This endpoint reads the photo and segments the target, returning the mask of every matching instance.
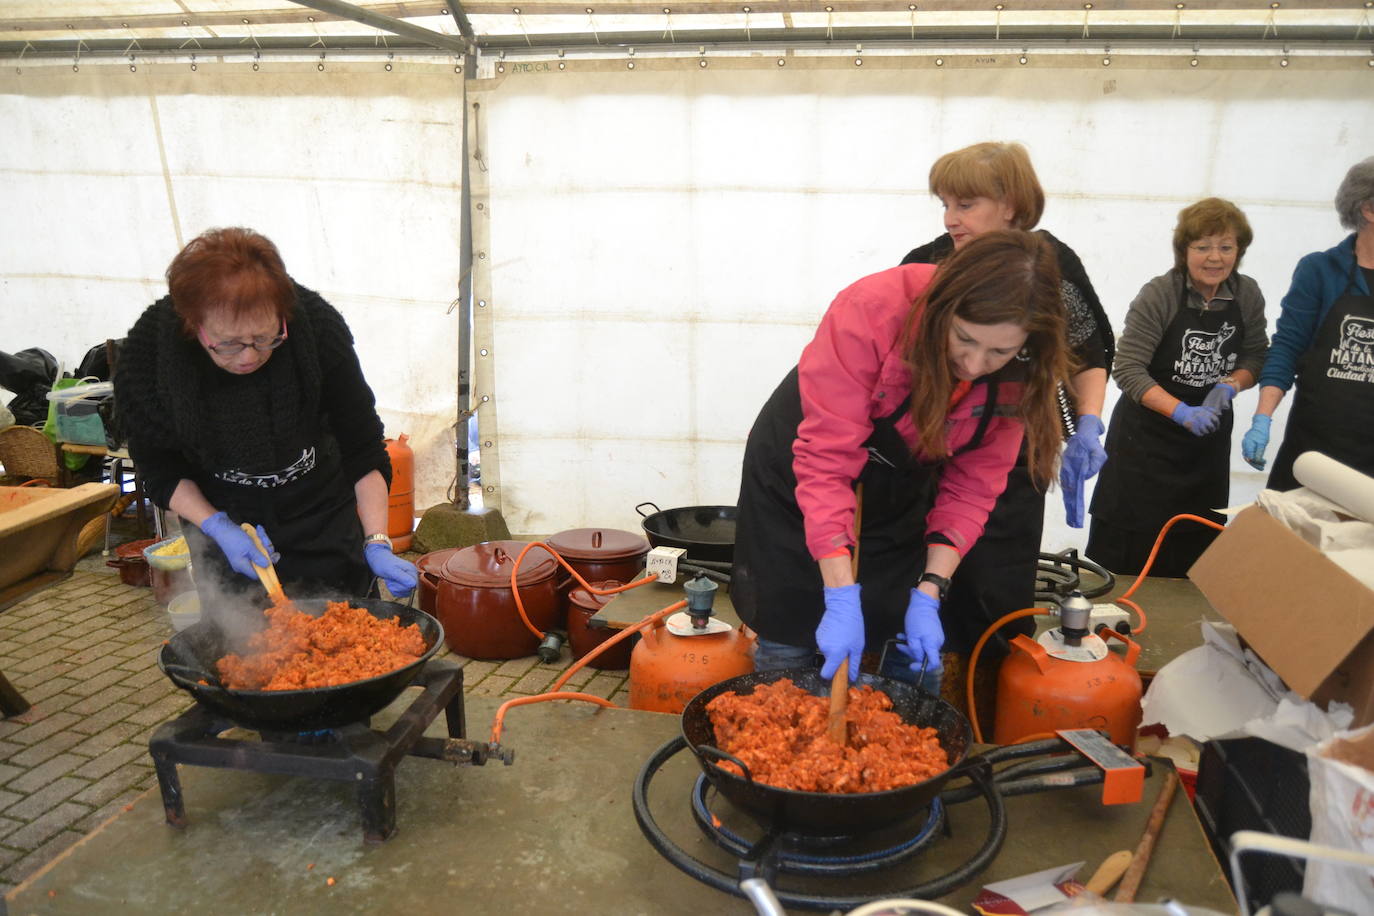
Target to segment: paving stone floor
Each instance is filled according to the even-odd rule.
[[[155,602],[151,588],[122,585],[117,571],[104,566],[98,552],[82,561],[75,573],[0,613],[0,669],[33,706],[27,713],[0,722],[0,897],[144,792],[157,790],[147,742],[153,729],[191,704],[190,697],[170,683],[156,665],[156,652],[173,630],[164,609]],[[466,691],[478,695],[528,695],[545,691],[573,661],[566,648],[559,664],[541,664],[534,656],[506,661],[469,661],[465,668]],[[627,704],[627,672],[583,668],[569,680],[568,687]]]

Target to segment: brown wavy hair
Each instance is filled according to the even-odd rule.
[[[1025,390],[1015,412],[1024,424],[1027,464],[1037,485],[1046,486],[1054,477],[1062,436],[1056,387],[1067,380],[1073,367],[1066,340],[1067,317],[1062,297],[1057,257],[1050,243],[1037,234],[1018,230],[1004,230],[982,233],[945,260],[920,298],[915,302],[906,328],[907,358],[912,375],[910,412],[924,451],[940,460],[949,457],[944,433],[956,380],[947,350],[953,317],[978,325],[1013,323],[1026,329],[1028,337],[1019,359],[1024,358]]]
[[[1212,197],[1195,202],[1179,212],[1172,242],[1175,258],[1175,267],[1186,272],[1188,246],[1199,239],[1214,235],[1234,234],[1237,241],[1237,255],[1234,267],[1238,268],[1253,238],[1253,232],[1244,213],[1233,203],[1224,199]]]
[[[944,193],[963,198],[985,197],[995,201],[1009,203],[1014,210],[1013,223],[1014,228],[1029,230],[1037,224],[1043,212],[1045,196],[1025,147],[1018,143],[996,142],[982,142],[942,155],[932,166],[929,173],[929,189],[934,196]]]
[[[263,235],[247,228],[221,228],[208,230],[187,244],[176,256],[168,267],[166,275],[174,307],[188,336],[194,336],[209,310],[224,308],[234,317],[269,313],[283,321],[290,319],[295,301],[295,289],[276,246]]]

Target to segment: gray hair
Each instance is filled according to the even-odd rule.
[[[1362,204],[1374,202],[1374,155],[1352,166],[1339,187],[1334,201],[1336,210],[1343,227],[1355,231],[1361,229],[1366,222],[1361,211]]]

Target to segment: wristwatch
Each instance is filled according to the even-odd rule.
[[[929,582],[935,585],[938,592],[938,596],[941,601],[945,600],[949,588],[951,583],[949,578],[931,572],[927,572],[922,574],[918,581],[918,584]]]
[[[375,543],[381,543],[386,545],[388,549],[393,549],[393,544],[389,536],[383,533],[375,533],[365,537],[364,542],[365,547],[370,544]]]

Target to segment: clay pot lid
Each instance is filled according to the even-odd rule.
[[[598,611],[617,595],[596,595],[579,586],[569,593],[569,602],[582,608],[594,611]],[[618,580],[606,580],[589,583],[595,588],[605,590],[616,588],[626,584]]]
[[[127,542],[116,547],[115,554],[118,558],[126,560],[135,560],[141,562],[147,562],[143,554],[144,549],[158,542],[157,538]]]
[[[628,531],[602,528],[578,528],[563,531],[547,538],[545,542],[565,558],[571,560],[583,560],[606,561],[633,558],[647,553],[651,546],[645,537]]]
[[[476,587],[509,587],[511,572],[518,557],[527,544],[521,541],[491,541],[467,547],[442,550],[422,556],[417,564],[421,570],[457,585]],[[552,555],[541,547],[530,548],[521,562],[518,583],[521,587],[551,579],[559,565]]]

